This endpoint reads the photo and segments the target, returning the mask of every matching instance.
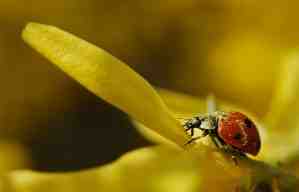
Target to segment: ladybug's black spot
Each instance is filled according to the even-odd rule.
[[[232,137],[236,140],[240,140],[242,137],[241,133],[237,132],[239,133],[237,133]]]
[[[244,120],[244,122],[247,128],[251,128],[253,123],[252,122],[252,121],[247,118]]]

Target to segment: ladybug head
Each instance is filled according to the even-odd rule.
[[[251,154],[252,155],[257,155],[260,149],[261,142],[260,141],[260,137],[257,129],[255,125],[248,117],[243,114],[239,112],[231,112],[229,113],[228,113],[227,117],[221,119],[218,123],[218,128],[217,132],[219,137],[227,144],[232,146],[242,152]]]

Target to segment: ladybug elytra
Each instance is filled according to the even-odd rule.
[[[196,116],[192,118],[187,120],[184,124],[186,131],[191,131],[191,140],[187,143],[190,143],[198,139],[209,135],[217,147],[222,148],[228,148],[241,153],[242,154],[247,153],[256,156],[260,149],[261,143],[259,134],[257,129],[255,125],[247,116],[242,113],[238,112],[222,112],[218,111],[210,114],[200,116]],[[197,137],[194,137],[194,129],[198,129],[202,131],[201,135]]]

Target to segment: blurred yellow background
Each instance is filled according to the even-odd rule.
[[[0,81],[2,89],[0,97],[0,117],[1,139],[18,146],[16,150],[20,152],[20,147],[27,151],[28,157],[24,166],[47,170],[68,170],[94,166],[113,160],[128,150],[147,143],[132,127],[124,114],[104,102],[87,91],[26,45],[21,38],[21,31],[25,24],[31,21],[58,26],[106,50],[129,65],[155,86],[176,90],[198,96],[205,96],[212,93],[218,97],[240,105],[260,116],[266,113],[281,64],[282,58],[299,43],[297,36],[299,28],[296,22],[299,15],[297,9],[299,4],[296,0],[276,1],[202,0],[143,1],[91,0],[72,0],[32,1],[0,0],[0,65]]]

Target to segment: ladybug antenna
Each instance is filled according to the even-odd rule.
[[[209,94],[207,97],[207,111],[208,113],[212,113],[216,111],[217,110],[216,106],[215,97],[213,94]]]

